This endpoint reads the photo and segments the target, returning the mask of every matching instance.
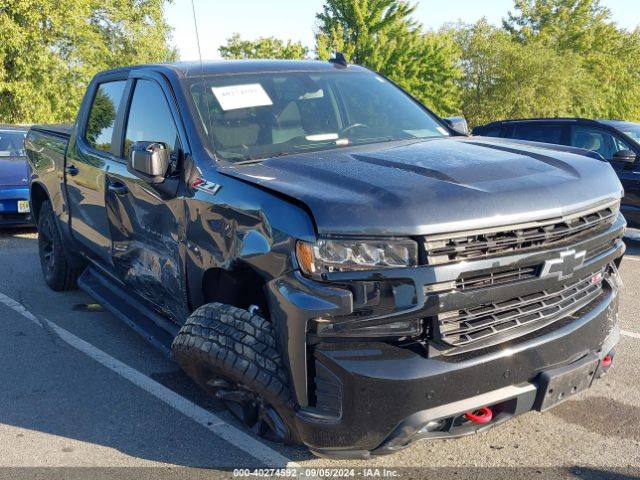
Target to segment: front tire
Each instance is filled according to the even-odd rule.
[[[40,261],[45,281],[49,287],[55,291],[62,291],[77,289],[77,280],[80,270],[72,268],[69,263],[58,227],[57,219],[49,201],[44,201],[41,206],[37,224],[38,232],[38,241]]]
[[[229,411],[255,433],[271,441],[290,444],[300,444],[294,421],[295,410],[288,383],[288,376],[282,364],[270,323],[259,315],[234,307],[218,303],[211,303],[198,308],[187,320],[172,344],[173,356],[182,369],[200,386],[223,401]]]

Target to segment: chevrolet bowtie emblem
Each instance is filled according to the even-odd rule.
[[[574,250],[571,250],[560,253],[559,259],[557,258],[545,261],[540,276],[542,278],[556,276],[560,279],[563,279],[572,275],[576,269],[580,267],[584,262],[586,254],[586,251],[577,252]]]

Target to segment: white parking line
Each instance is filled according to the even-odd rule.
[[[621,335],[637,339],[640,339],[640,334],[638,333],[622,330],[621,333]]]
[[[633,256],[625,255],[623,261],[628,261],[626,260],[640,262],[640,258]]]
[[[45,328],[55,333],[59,338],[72,347],[86,355],[185,415],[231,444],[272,468],[299,467],[298,465],[239,429],[229,424],[225,420],[179,395],[140,372],[112,357],[91,344],[43,317],[37,317],[27,310],[23,305],[0,292],[0,302],[41,328]]]

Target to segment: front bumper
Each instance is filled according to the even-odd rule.
[[[315,453],[322,456],[353,458],[394,452],[420,439],[454,437],[471,434],[503,422],[516,415],[539,408],[543,372],[578,362],[590,356],[600,359],[611,353],[619,337],[617,325],[617,291],[614,280],[608,280],[608,285],[599,302],[570,321],[558,324],[495,348],[462,356],[428,358],[406,349],[383,343],[339,344],[321,344],[315,350],[312,361],[316,376],[321,378],[323,392],[318,398],[320,405],[300,409],[295,420],[303,442]],[[491,423],[479,425],[463,420],[463,414],[483,406],[490,406],[496,413]],[[606,369],[601,366],[594,379]]]
[[[394,451],[418,439],[463,435],[494,425],[520,413],[536,408],[539,385],[543,384],[544,373],[594,355],[602,359],[614,346],[617,313],[617,267],[625,250],[621,237],[625,227],[624,217],[620,216],[609,229],[567,246],[463,262],[370,272],[333,272],[323,282],[311,281],[295,271],[268,283],[270,314],[285,363],[289,368],[293,396],[298,406],[297,427],[303,442],[320,455],[359,457]],[[556,288],[564,282],[557,277],[537,275],[514,282],[467,290],[451,286],[462,276],[544,265],[547,260],[557,258],[569,248],[586,252],[584,263],[572,271],[575,281],[605,271],[601,293],[587,304],[548,324],[502,332],[468,349],[443,345],[431,322],[441,313],[513,299]],[[360,304],[357,286],[368,283],[400,282],[413,287],[414,305],[375,318],[387,322],[408,318],[422,318],[425,322],[424,337],[401,342],[348,338],[322,338],[314,328],[317,319],[353,317]],[[455,424],[455,428],[421,430],[429,422],[444,418],[453,421],[465,412],[488,404],[495,405],[500,412],[491,423],[484,426]],[[401,288],[384,298],[398,299]],[[433,285],[446,285],[446,290],[432,290]]]
[[[29,201],[29,187],[0,187],[0,226],[31,226],[34,224],[31,212],[18,212],[18,201]]]

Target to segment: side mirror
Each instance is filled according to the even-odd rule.
[[[627,163],[634,163],[638,157],[636,153],[630,150],[620,150],[614,154],[613,159],[615,161]]]
[[[447,117],[443,119],[449,126],[458,132],[465,134],[469,134],[469,130],[467,120],[463,117],[460,116],[456,117]]]
[[[132,144],[128,161],[127,166],[128,171],[151,184],[159,184],[164,182],[170,165],[170,160],[169,151],[167,145],[160,142],[139,141]]]

